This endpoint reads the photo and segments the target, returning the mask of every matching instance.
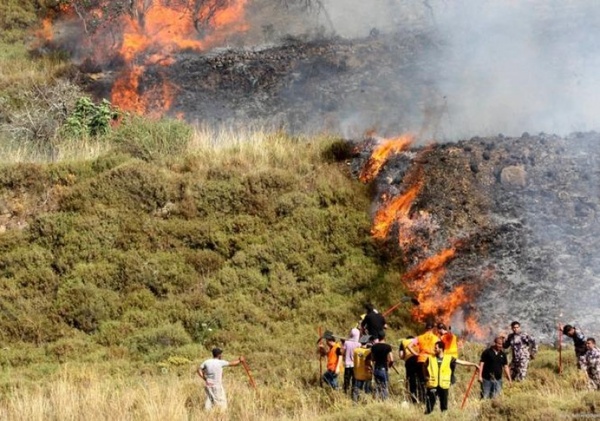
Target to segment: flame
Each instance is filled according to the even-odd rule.
[[[391,154],[398,153],[406,149],[414,141],[414,136],[410,134],[405,134],[398,137],[384,140],[383,142],[376,147],[368,161],[361,171],[359,178],[362,182],[367,183],[374,179]]]
[[[409,258],[414,259],[413,263],[401,278],[402,285],[419,301],[419,306],[413,308],[412,313],[413,318],[420,321],[427,319],[446,320],[456,320],[460,316],[460,324],[464,325],[464,332],[470,337],[483,338],[485,332],[478,326],[476,314],[469,304],[476,288],[472,285],[459,285],[449,289],[444,282],[448,264],[457,257],[458,251],[464,245],[466,240],[455,240],[451,246],[432,255],[429,249],[433,233],[439,228],[429,213],[423,209],[412,213],[413,204],[424,188],[423,165],[423,157],[432,150],[433,144],[421,152],[414,160],[416,165],[404,178],[405,191],[399,196],[390,199],[385,193],[381,199],[383,203],[375,214],[371,230],[373,238],[384,241],[389,238],[392,227],[397,227],[397,241],[406,264]],[[383,143],[376,148],[359,176],[363,182],[369,181],[378,174],[379,170],[391,154],[400,152],[410,145],[413,136],[405,135]]]
[[[184,49],[202,51],[225,42],[230,34],[246,31],[249,27],[245,22],[245,11],[248,0],[231,0],[224,2],[217,0],[198,0],[185,3],[168,0],[137,0],[131,2],[126,13],[110,19],[105,14],[103,1],[92,12],[97,21],[103,22],[87,40],[92,51],[90,55],[99,63],[108,64],[117,53],[126,65],[119,71],[111,91],[111,100],[113,104],[125,110],[137,113],[149,113],[163,114],[171,108],[178,88],[166,76],[167,72],[158,70],[159,80],[163,85],[152,89],[143,89],[144,77],[148,66],[160,66],[167,67],[174,63],[173,54]],[[60,11],[61,16],[78,22],[75,6]],[[43,34],[44,39],[51,39],[52,31],[44,25]],[[89,28],[85,27],[86,34]]]
[[[389,201],[380,207],[375,215],[371,232],[374,238],[383,240],[387,237],[394,222],[402,220],[410,221],[409,214],[411,208],[414,201],[422,187],[422,181],[418,181],[415,185],[409,187],[405,193]]]

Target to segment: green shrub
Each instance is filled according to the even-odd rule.
[[[180,323],[168,324],[153,328],[141,330],[127,339],[127,346],[132,352],[140,354],[148,354],[158,349],[170,348],[183,346],[191,343],[191,339]]]
[[[102,322],[116,317],[120,310],[120,301],[118,295],[113,291],[105,289],[101,289],[91,284],[86,284],[76,281],[66,283],[59,288],[56,299],[55,305],[58,313],[67,324],[86,333],[94,333]]]
[[[108,100],[104,99],[98,104],[94,103],[92,99],[86,96],[83,96],[77,99],[70,113],[67,117],[62,129],[64,135],[73,137],[86,136],[93,136],[105,134],[110,130],[112,122],[118,118],[119,112]]]

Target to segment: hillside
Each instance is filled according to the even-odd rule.
[[[571,344],[566,339],[560,357],[554,342],[554,324],[544,313],[555,309],[554,289],[562,288],[560,270],[586,274],[585,265],[595,261],[586,245],[594,242],[596,133],[580,133],[565,137],[543,134],[463,140],[457,143],[416,145],[391,155],[376,178],[360,181],[375,149],[387,141],[375,136],[351,141],[334,135],[296,136],[282,130],[211,128],[175,119],[133,115],[89,95],[90,78],[61,51],[32,50],[24,41],[49,2],[10,0],[0,6],[0,216],[0,419],[145,420],[303,420],[422,419],[423,407],[403,405],[403,366],[391,374],[391,400],[379,403],[368,397],[358,407],[342,394],[319,387],[319,362],[314,347],[319,331],[328,329],[343,337],[356,322],[367,299],[382,311],[401,301],[402,305],[389,315],[388,341],[396,349],[399,339],[422,329],[416,318],[457,316],[473,325],[452,324],[456,332],[477,338],[474,327],[485,328],[482,340],[462,343],[461,357],[476,363],[491,334],[504,333],[511,316],[523,317],[524,329],[545,340],[525,382],[506,387],[500,400],[481,402],[476,383],[464,409],[459,409],[473,372],[459,368],[448,414],[433,413],[429,419],[525,420],[596,417],[600,402],[597,391],[589,391],[584,373],[576,370]],[[390,47],[377,33],[353,44],[342,41],[306,43],[300,38],[283,47],[291,61],[277,60],[278,49],[247,53],[225,52],[205,60],[186,52],[180,64],[204,63],[206,75],[243,69],[238,78],[261,74],[264,56],[286,69],[298,63],[317,78],[332,69],[346,76],[337,86],[353,86],[378,65],[335,67],[338,48],[365,54]],[[224,380],[230,402],[228,415],[203,413],[204,390],[194,370],[215,345],[224,348],[226,360],[245,354],[258,388],[252,389],[242,368],[227,369]],[[434,292],[459,299],[452,308],[417,282],[420,274],[441,281]],[[379,232],[378,218],[397,197],[404,205]],[[423,38],[400,38],[417,58]],[[577,302],[587,280],[571,279],[574,295],[564,295]],[[413,75],[409,53],[391,64],[406,63],[405,76]],[[189,99],[206,92],[189,80]],[[393,98],[412,93],[395,84],[390,91]],[[232,60],[222,70],[209,68],[215,60]],[[466,296],[462,287],[477,283],[476,294]],[[582,307],[572,306],[566,316],[576,316]],[[316,51],[325,55],[321,61],[310,56]],[[487,311],[507,297],[497,311]],[[417,307],[407,297],[420,298]],[[561,265],[553,266],[558,251]]]

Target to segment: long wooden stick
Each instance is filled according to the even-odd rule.
[[[558,323],[558,373],[562,375],[562,332],[560,323]]]
[[[320,348],[318,351],[319,359],[319,382],[320,386],[323,386],[323,360]],[[319,338],[318,345],[321,345],[322,341],[322,329],[320,325],[318,328],[318,336]]]
[[[252,375],[249,367],[246,361],[241,361],[241,362],[248,376],[249,380],[250,383],[253,388],[256,389],[256,384]]]
[[[474,371],[469,383],[466,391],[461,405],[461,409],[463,409],[465,405],[471,389],[478,371],[477,367]]]

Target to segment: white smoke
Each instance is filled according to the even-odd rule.
[[[439,124],[431,134],[442,140],[454,140],[467,137],[503,134],[516,137],[524,132],[536,133],[543,132],[565,135],[574,131],[600,130],[600,74],[597,70],[600,63],[600,24],[600,2],[593,0],[382,0],[368,2],[357,0],[323,0],[328,20],[337,34],[346,37],[365,37],[373,28],[386,33],[409,27],[419,30],[428,27],[437,33],[441,42],[431,53],[430,60],[440,69],[436,95],[415,100],[415,104],[426,102],[423,108],[438,110],[437,120]],[[429,116],[424,116],[421,125],[427,125]]]

